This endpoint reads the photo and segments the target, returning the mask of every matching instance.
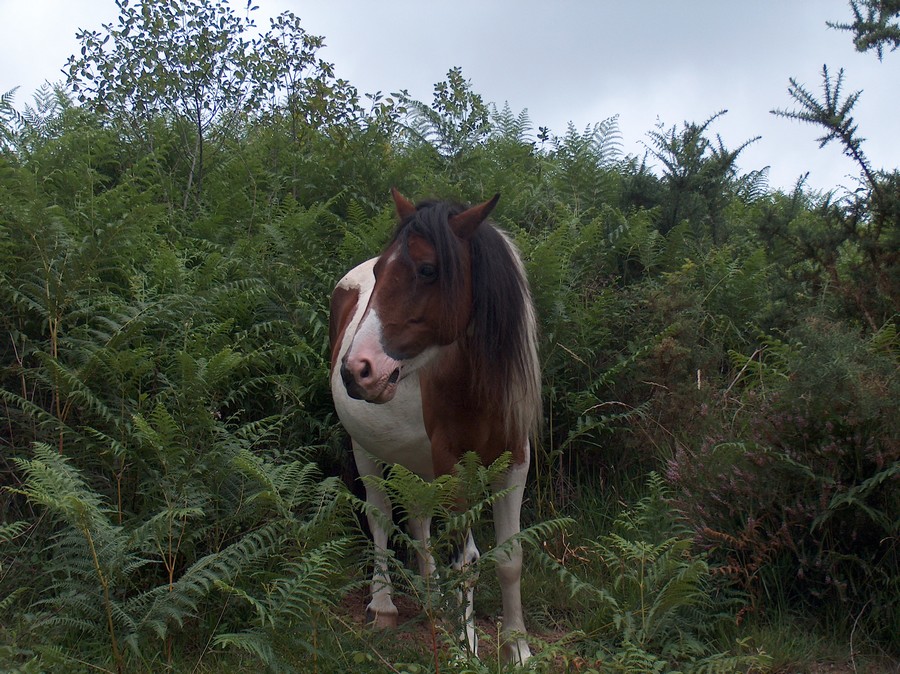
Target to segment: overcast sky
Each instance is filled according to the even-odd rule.
[[[702,122],[722,108],[730,111],[711,127],[731,150],[758,134],[763,137],[745,150],[738,161],[743,172],[770,166],[770,186],[788,188],[807,170],[812,187],[853,186],[854,164],[834,145],[818,150],[816,128],[769,114],[772,108],[794,108],[786,92],[790,76],[819,93],[823,63],[833,72],[845,68],[845,92],[864,90],[853,114],[866,141],[863,148],[876,168],[896,168],[900,151],[900,52],[888,53],[880,64],[874,53],[855,53],[850,34],[826,28],[826,20],[847,21],[850,17],[848,0],[377,0],[253,0],[260,8],[252,14],[260,27],[268,28],[268,17],[288,9],[300,16],[308,32],[326,37],[321,56],[335,65],[337,75],[352,82],[362,93],[406,89],[417,99],[430,103],[434,83],[444,79],[449,68],[459,65],[477,93],[500,108],[507,101],[515,113],[527,108],[534,127],[547,126],[560,136],[571,121],[579,131],[618,113],[626,153],[643,156],[646,133],[660,121],[668,128],[686,121]],[[0,0],[0,94],[19,85],[15,101],[21,107],[43,81],[61,81],[61,67],[78,46],[74,36],[78,27],[96,29],[118,16],[114,0]],[[233,6],[240,11],[244,0],[233,0]]]

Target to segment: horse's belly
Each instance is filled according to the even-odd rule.
[[[375,404],[353,399],[348,396],[340,375],[339,368],[335,368],[330,378],[335,407],[342,424],[358,446],[379,460],[389,464],[399,463],[427,481],[433,479],[434,475],[431,446],[424,426],[418,376],[415,372],[402,380],[393,399],[385,404]]]

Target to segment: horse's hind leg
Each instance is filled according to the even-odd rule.
[[[415,542],[420,574],[425,579],[430,578],[436,573],[436,565],[431,548],[431,517],[410,517],[408,524],[408,529]]]
[[[367,513],[368,524],[372,534],[375,550],[375,556],[371,592],[372,598],[366,609],[366,621],[379,628],[391,628],[397,625],[398,611],[392,600],[392,586],[387,567],[387,533],[378,518],[373,514]],[[353,444],[355,461],[361,478],[371,475],[381,476],[381,471],[379,466],[354,439]],[[387,520],[391,518],[391,504],[384,492],[364,480],[367,502],[379,510]]]
[[[460,641],[465,643],[470,654],[477,657],[477,637],[474,619],[474,589],[477,578],[477,567],[474,566],[480,557],[480,553],[475,543],[471,530],[469,530],[463,544],[454,553],[451,565],[454,571],[459,572],[463,575],[461,588],[458,596],[460,603],[462,626]]]
[[[521,600],[521,587],[522,553],[520,542],[516,541],[510,544],[507,554],[498,554],[496,561],[502,597],[503,611],[502,635],[504,658],[507,662],[522,664],[532,656],[526,640],[526,631]],[[493,506],[497,543],[498,547],[520,531],[520,514],[524,488],[530,461],[530,452],[526,447],[525,460],[520,464],[513,464],[509,469],[503,481],[497,485],[498,490],[513,488],[510,493],[497,501]]]

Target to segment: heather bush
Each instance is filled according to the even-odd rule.
[[[751,599],[747,609],[762,610],[765,597],[782,596],[789,602],[855,616],[895,643],[898,632],[896,605],[900,564],[896,526],[900,513],[900,421],[895,413],[900,387],[896,374],[897,343],[892,325],[869,340],[822,318],[810,318],[781,340],[768,338],[750,358],[734,357],[743,364],[740,396],[726,401],[717,392],[719,428],[693,445],[680,447],[668,464],[667,478],[676,491],[673,502],[696,533],[699,543],[709,552],[713,573],[747,591]]]

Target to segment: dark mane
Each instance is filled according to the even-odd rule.
[[[518,252],[506,236],[489,221],[480,225],[470,240],[471,250],[473,307],[469,332],[463,345],[470,361],[471,371],[480,375],[473,378],[473,393],[480,404],[507,410],[506,421],[511,443],[525,441],[536,429],[540,406],[539,378],[536,349],[535,321],[529,286]],[[417,212],[401,221],[393,238],[400,241],[402,253],[408,255],[407,242],[411,233],[421,236],[432,245],[438,258],[440,289],[448,304],[459,301],[463,286],[460,242],[448,225],[449,218],[464,211],[466,206],[446,201],[424,201],[416,205]]]

